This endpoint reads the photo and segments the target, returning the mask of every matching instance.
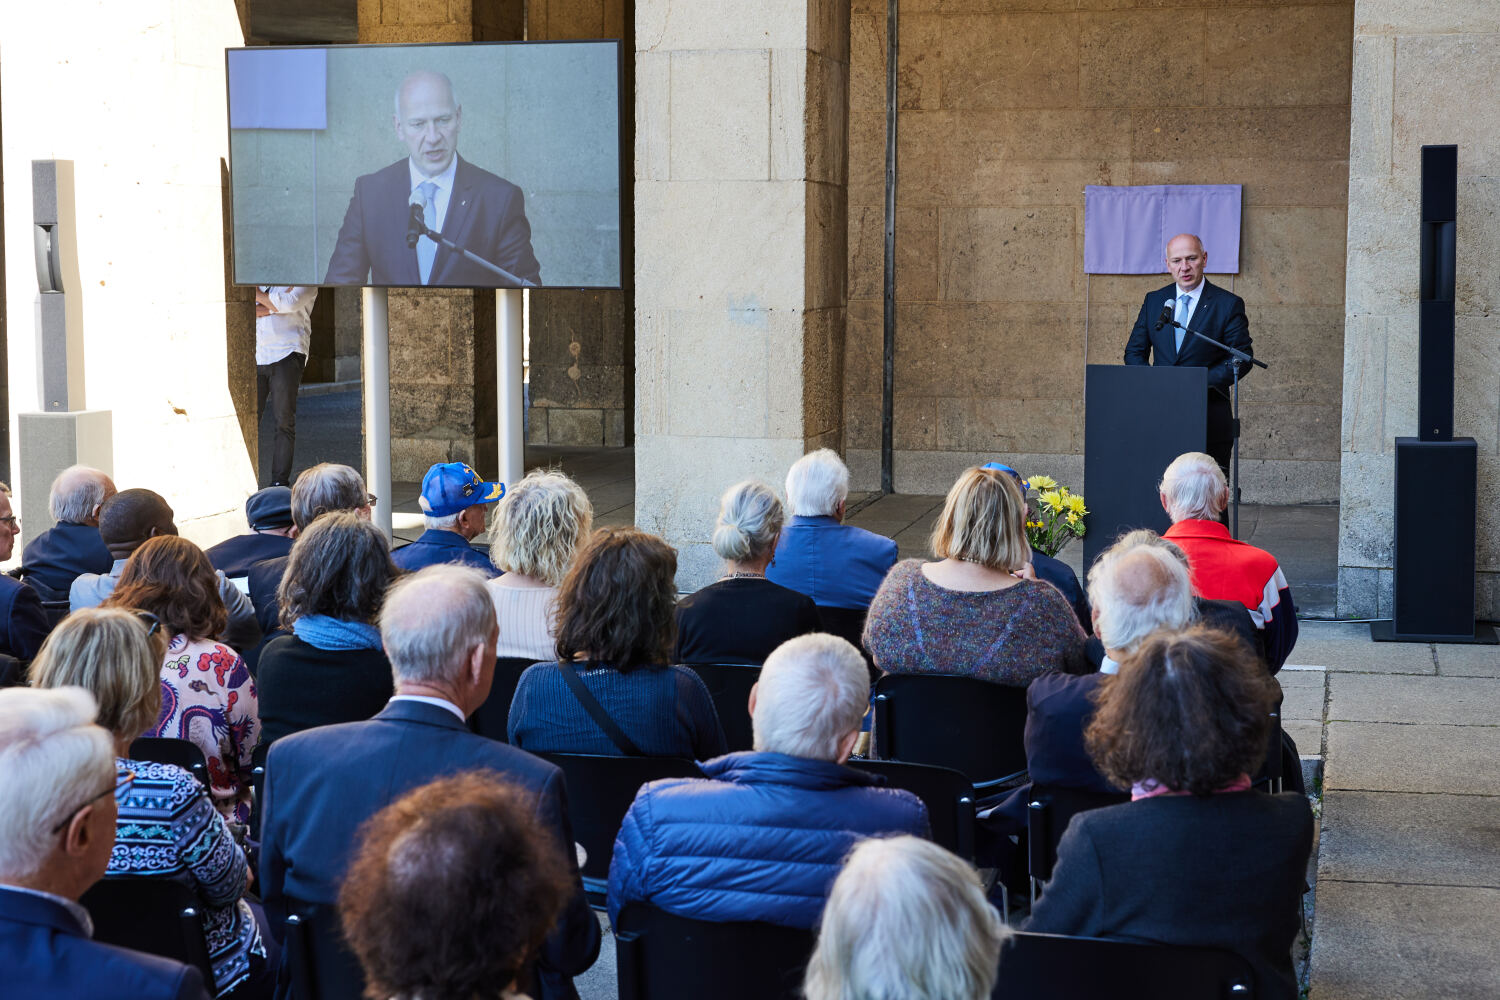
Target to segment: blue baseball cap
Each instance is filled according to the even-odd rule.
[[[466,463],[457,462],[433,465],[423,479],[419,504],[425,514],[441,517],[457,514],[470,507],[496,501],[504,495],[504,483],[485,481]]]
[[[1029,482],[1015,469],[1005,464],[995,461],[991,461],[980,467],[987,470],[995,470],[1007,473],[1015,479],[1023,491],[1029,489]]]

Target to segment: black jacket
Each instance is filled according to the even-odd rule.
[[[314,647],[295,635],[283,634],[269,640],[259,654],[256,677],[263,744],[267,746],[292,733],[325,725],[366,720],[379,713],[394,693],[391,665],[380,649],[324,650]]]
[[[97,526],[61,521],[32,540],[24,547],[23,570],[28,582],[35,587],[42,600],[67,600],[73,580],[84,573],[107,574],[115,561],[102,541]]]

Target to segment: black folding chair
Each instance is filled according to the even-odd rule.
[[[164,878],[122,876],[100,880],[81,897],[80,902],[90,914],[94,927],[94,939],[107,943],[172,959],[199,968],[210,996],[216,991],[199,901],[192,889],[182,882]]]
[[[817,610],[822,631],[844,638],[857,648],[865,660],[872,685],[881,674],[874,664],[873,659],[863,645],[862,635],[868,612],[867,608],[843,608],[824,606],[818,606]]]
[[[502,742],[508,742],[508,716],[520,676],[527,668],[537,661],[522,657],[504,657],[497,659],[490,693],[486,700],[467,720],[471,732]]]
[[[805,966],[816,941],[813,931],[757,922],[710,923],[671,915],[644,904],[629,904],[621,911],[615,931],[619,1000],[755,1000],[799,1000]]]
[[[889,786],[910,791],[922,800],[927,809],[934,842],[966,860],[973,862],[975,847],[975,808],[973,788],[967,776],[953,769],[906,762],[860,759],[849,759],[848,766],[883,776]]]
[[[1002,948],[993,1000],[1010,1000],[1027,997],[1085,997],[1106,996],[1114,1000],[1249,1000],[1256,995],[1253,969],[1244,957],[1228,950],[1149,944],[1023,932],[1013,934]]]
[[[1073,817],[1085,811],[1130,801],[1129,793],[1105,793],[1059,786],[1033,785],[1028,806],[1028,824],[1027,837],[1031,898],[1035,903],[1043,883],[1050,880],[1056,862],[1057,846]]]
[[[583,882],[591,903],[597,908],[604,906],[612,850],[622,822],[640,787],[649,781],[674,777],[703,777],[696,762],[679,758],[628,757],[551,753],[537,754],[562,769],[567,786],[569,810],[575,840],[584,847],[586,855],[582,868]]]
[[[875,683],[873,749],[875,758],[929,764],[954,769],[969,777],[979,797],[999,792],[1002,786],[1021,779],[1026,769],[1024,730],[1027,712],[1025,689],[997,684],[968,677],[937,675],[884,675]]]
[[[251,786],[252,792],[251,809],[247,824],[249,839],[258,843],[263,807],[262,803],[266,770],[266,761],[270,745],[262,743],[254,751],[252,755]]]
[[[283,965],[289,981],[289,1000],[361,1000],[364,988],[363,972],[356,958],[344,941],[336,909],[331,906],[312,904],[289,898],[283,946]]]
[[[210,787],[210,781],[204,756],[200,748],[190,741],[176,738],[156,737],[141,737],[133,741],[130,747],[130,758],[134,759],[176,765],[190,771],[206,789]]]
[[[1280,713],[1282,701],[1278,699],[1271,713],[1271,725],[1265,759],[1253,782],[1256,785],[1264,785],[1269,792],[1278,793],[1282,791],[1284,775],[1282,730]]]
[[[16,686],[22,686],[27,683],[26,664],[10,654],[0,654],[0,689]]]
[[[730,751],[752,750],[753,746],[753,730],[748,708],[749,693],[759,677],[761,666],[753,664],[730,664],[726,663],[700,664],[682,664],[692,670],[702,679],[711,696]]]
[[[48,623],[49,630],[56,627],[70,612],[70,601],[66,598],[58,600],[42,600],[42,607]]]

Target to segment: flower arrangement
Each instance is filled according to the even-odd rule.
[[[1082,538],[1086,530],[1082,518],[1088,513],[1083,496],[1072,492],[1047,475],[1031,475],[1026,482],[1028,503],[1026,527],[1027,539],[1033,550],[1053,557],[1075,537]]]

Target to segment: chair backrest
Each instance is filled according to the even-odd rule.
[[[814,931],[757,922],[710,923],[672,915],[645,904],[632,904],[622,909],[615,929],[619,1000],[699,1000],[707,996],[719,1000],[793,1000],[800,997],[804,970],[815,943]]]
[[[71,603],[66,597],[56,600],[45,600],[41,601],[43,612],[48,624],[49,630],[56,627],[70,612]]]
[[[490,693],[486,700],[468,719],[468,725],[472,732],[502,742],[508,742],[508,716],[520,675],[537,660],[521,657],[502,657],[497,659]]]
[[[1282,736],[1281,711],[1282,700],[1278,699],[1270,714],[1271,720],[1266,756],[1259,771],[1253,780],[1254,785],[1266,784],[1272,792],[1280,791],[1284,773],[1283,743]]]
[[[538,753],[540,757],[556,765],[563,771],[568,792],[569,812],[575,840],[585,849],[586,857],[582,868],[583,882],[593,902],[601,901],[607,888],[609,865],[614,843],[624,817],[641,786],[649,781],[673,777],[703,777],[696,762],[679,758],[629,757],[552,753]]]
[[[251,809],[247,823],[249,839],[258,844],[260,838],[259,834],[263,809],[264,782],[269,745],[263,742],[253,750],[251,776]]]
[[[978,789],[1025,770],[1024,730],[1027,712],[1025,689],[997,684],[968,677],[937,675],[884,675],[875,683],[874,755],[878,758],[930,764],[954,769],[968,776]]]
[[[331,906],[312,904],[288,898],[288,915],[285,926],[283,965],[289,980],[289,1000],[361,1000],[364,988],[364,976],[357,959],[344,942],[336,909]]]
[[[1079,997],[1106,996],[1116,1000],[1156,1000],[1165,996],[1178,1000],[1248,1000],[1256,995],[1253,968],[1245,958],[1228,950],[1161,945],[1022,932],[1014,934],[1002,948],[997,983],[991,997],[995,1000],[1012,1000],[1019,997]]]
[[[975,807],[974,790],[967,776],[949,768],[898,761],[850,759],[848,765],[857,769],[884,776],[889,786],[910,791],[922,800],[927,809],[934,842],[966,860],[974,861]]]
[[[177,738],[157,737],[141,737],[133,741],[130,747],[130,758],[135,759],[177,765],[189,771],[208,789],[210,781],[204,756],[200,748],[190,741]]]
[[[131,877],[105,878],[86,891],[80,901],[92,917],[95,940],[168,958],[197,967],[202,973],[210,996],[215,992],[213,971],[205,934],[200,902],[190,886],[168,878]]]
[[[1057,847],[1072,818],[1082,812],[1130,801],[1129,793],[1108,793],[1058,786],[1033,785],[1028,805],[1028,844],[1030,877],[1038,882],[1050,880],[1056,860]]]
[[[25,664],[15,657],[9,654],[0,654],[0,689],[8,687],[25,685],[27,681]]]
[[[753,664],[682,664],[699,675],[710,693],[730,752],[751,750],[753,746],[753,728],[748,709],[749,693],[759,677],[761,666]]]
[[[827,606],[818,606],[817,610],[822,631],[844,638],[856,647],[865,659],[872,686],[879,676],[879,671],[874,665],[873,659],[863,645],[862,636],[868,613],[868,608],[843,608]]]

